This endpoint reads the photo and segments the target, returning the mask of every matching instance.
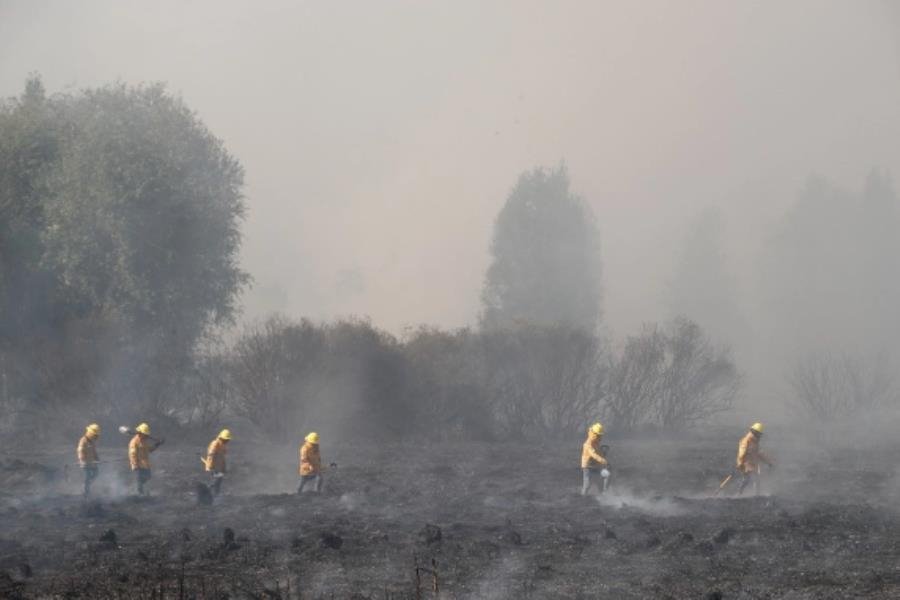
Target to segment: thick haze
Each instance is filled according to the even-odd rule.
[[[245,229],[244,266],[256,280],[245,300],[247,317],[274,310],[315,317],[361,314],[394,331],[418,322],[455,326],[475,323],[493,220],[520,172],[537,165],[568,164],[574,189],[592,204],[601,227],[606,321],[618,334],[665,315],[664,293],[684,231],[705,206],[719,207],[727,253],[740,273],[750,273],[765,237],[813,171],[855,190],[873,166],[900,174],[900,11],[883,2],[681,2],[677,3],[519,2],[316,2],[53,2],[0,0],[0,96],[20,94],[28,72],[40,72],[49,91],[100,85],[118,79],[126,82],[163,81],[181,95],[247,168],[249,214]]]

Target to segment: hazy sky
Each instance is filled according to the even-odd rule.
[[[320,318],[359,313],[394,331],[419,322],[458,327],[475,321],[493,219],[521,170],[567,162],[575,188],[591,202],[601,226],[605,273],[605,312],[613,330],[622,334],[663,315],[662,289],[684,228],[702,206],[722,206],[735,265],[748,270],[764,234],[813,171],[855,189],[874,165],[900,172],[900,10],[880,1],[658,2],[273,2],[177,1],[165,2],[0,0],[0,96],[18,95],[29,72],[40,72],[51,92],[112,82],[165,81],[192,106],[246,167],[249,214],[245,229],[244,266],[257,281],[246,297],[248,317],[274,310]]]

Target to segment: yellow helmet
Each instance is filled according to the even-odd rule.
[[[96,423],[92,423],[87,426],[85,431],[88,436],[95,437],[100,436],[101,430],[100,426]]]
[[[318,433],[314,432],[311,432],[305,437],[305,441],[314,444],[319,444],[319,437]]]
[[[762,434],[764,431],[764,427],[762,423],[758,422],[756,422],[749,428],[753,431],[757,433]]]
[[[231,440],[232,438],[230,430],[226,429],[224,429],[219,433],[218,438],[224,440]]]
[[[601,435],[604,433],[604,429],[601,423],[597,422],[592,425],[589,429],[590,432],[595,434],[596,435]]]
[[[136,432],[139,433],[146,435],[150,435],[150,428],[148,424],[146,423],[140,423],[135,429]]]

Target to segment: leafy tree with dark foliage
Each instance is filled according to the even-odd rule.
[[[516,324],[545,325],[563,324],[594,331],[599,324],[601,298],[599,236],[593,212],[584,200],[570,191],[569,177],[564,165],[552,170],[538,168],[521,175],[496,220],[491,248],[492,260],[486,275],[482,296],[483,311],[481,317],[482,326],[488,329],[509,327]]]
[[[118,84],[71,94],[46,96],[39,78],[28,80],[24,95],[0,105],[0,367],[7,385],[0,400],[21,405],[62,400],[69,404],[95,397],[115,379],[115,396],[129,395],[128,403],[158,408],[168,394],[173,372],[189,361],[196,344],[214,325],[231,322],[238,293],[248,280],[237,264],[243,210],[243,169],[186,105],[159,85],[131,87]]]

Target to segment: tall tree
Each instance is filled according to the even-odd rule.
[[[210,324],[227,321],[234,312],[235,293],[246,278],[236,264],[240,235],[238,228],[243,211],[241,166],[183,103],[167,93],[162,85],[131,88],[120,84],[60,99],[65,105],[66,126],[60,132],[60,155],[44,180],[44,205],[49,226],[42,232],[46,248],[45,262],[58,268],[69,293],[93,310],[115,315],[143,332],[177,328],[179,337],[191,344]]]
[[[231,321],[237,296],[248,278],[237,265],[243,209],[241,166],[184,103],[159,85],[131,87],[121,84],[65,95],[46,96],[39,79],[29,79],[23,96],[0,105],[0,352],[4,380],[20,380],[11,393],[22,399],[97,395],[102,384],[97,378],[118,379],[126,389],[119,392],[156,401],[179,367],[184,368],[198,340],[214,325]],[[41,382],[33,380],[36,373],[48,374]]]
[[[58,125],[52,106],[47,101],[43,85],[38,78],[30,78],[26,84],[26,89],[20,97],[0,105],[0,351],[14,339],[34,334],[43,329],[52,299],[53,273],[41,265],[44,247],[41,236],[46,224],[39,182],[48,165],[57,159],[59,144],[54,130]]]
[[[502,328],[521,323],[537,325],[565,324],[593,331],[599,324],[601,313],[601,275],[599,234],[593,212],[583,199],[571,192],[569,177],[565,166],[554,169],[537,168],[521,175],[495,222],[491,249],[492,261],[487,271],[483,290],[481,323],[483,328]]]

